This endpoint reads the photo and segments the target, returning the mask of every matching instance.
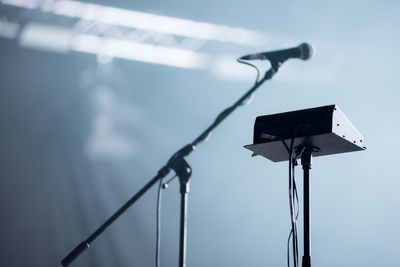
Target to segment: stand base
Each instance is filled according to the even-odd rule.
[[[311,256],[303,256],[302,261],[302,267],[311,267]]]

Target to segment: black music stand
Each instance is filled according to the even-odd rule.
[[[258,155],[264,156],[274,162],[289,160],[287,148],[283,143],[293,143],[296,150],[303,152],[300,154],[304,180],[303,188],[304,223],[303,227],[304,235],[304,255],[302,259],[302,267],[311,267],[311,249],[310,204],[310,173],[312,161],[312,157],[326,155],[355,151],[365,150],[367,148],[363,144],[363,139],[361,135],[342,112],[336,105],[330,105],[321,107],[277,114],[257,117],[254,128],[254,144],[244,146]]]

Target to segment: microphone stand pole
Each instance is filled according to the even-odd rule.
[[[191,169],[184,160],[184,158],[190,154],[199,143],[203,142],[216,127],[238,107],[244,103],[266,80],[270,80],[278,70],[282,62],[271,62],[271,68],[267,71],[262,79],[258,81],[238,100],[231,106],[221,112],[212,124],[191,143],[176,152],[158,172],[156,176],[153,178],[144,186],[130,199],[86,239],[76,246],[61,262],[62,266],[67,266],[78,257],[81,253],[87,249],[94,240],[128,209],[133,204],[144,194],[158,181],[168,175],[172,168],[180,178],[181,188],[181,209],[180,254],[179,267],[186,267],[186,229],[187,201],[188,185],[184,182],[188,183],[191,172]],[[189,168],[188,173],[182,176],[179,172],[185,168]],[[180,164],[187,165],[182,167]]]

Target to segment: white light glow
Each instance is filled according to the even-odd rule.
[[[236,62],[236,57],[227,55],[225,56],[221,56],[216,59],[212,67],[213,72],[218,78],[223,79],[230,80],[245,81],[249,81],[256,78],[256,73],[253,69],[248,66]]]
[[[96,113],[93,121],[91,133],[87,141],[85,149],[88,156],[93,159],[122,159],[133,155],[135,150],[135,143],[126,135],[130,134],[120,130],[120,125],[132,125],[136,122],[132,120],[133,115],[140,116],[131,106],[117,98],[111,89],[105,87],[103,88],[98,88],[95,93],[95,102],[94,102]]]
[[[208,58],[207,54],[200,53],[174,48],[164,47],[147,44],[130,42],[121,40],[103,38],[101,37],[85,35],[77,35],[71,41],[71,49],[76,51],[88,53],[99,54],[114,57],[166,65],[185,68],[204,68],[207,66]]]
[[[107,24],[139,29],[187,37],[246,45],[262,45],[266,43],[266,39],[264,35],[255,31],[235,27],[231,27],[203,22],[158,15],[147,13],[99,5],[75,1],[56,1],[52,3],[45,2],[39,2],[36,0],[3,0],[4,4],[28,8],[40,8],[42,11],[64,16],[103,23]]]
[[[139,61],[178,67],[185,68],[206,68],[208,64],[209,58],[208,54],[190,51],[177,48],[159,46],[129,41],[108,38],[82,34],[74,36],[69,28],[59,27],[37,23],[31,23],[26,25],[19,37],[19,42],[22,46],[39,49],[65,53],[71,50],[86,53],[96,54],[101,57],[114,58],[120,58]]]
[[[69,47],[72,34],[69,28],[54,26],[38,23],[30,23],[24,27],[19,38],[19,43],[21,46],[34,48],[44,50],[49,50],[51,51],[65,53],[69,51]]]
[[[5,21],[0,21],[0,36],[6,38],[12,39],[15,38],[18,33],[20,27],[18,23],[11,22]]]
[[[40,1],[41,0],[2,0],[1,2],[4,4],[12,6],[21,7],[31,9],[35,9],[39,7]]]

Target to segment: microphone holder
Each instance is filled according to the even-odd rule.
[[[179,267],[186,267],[186,237],[187,233],[186,228],[187,206],[187,202],[189,187],[189,180],[191,173],[191,168],[184,159],[187,156],[194,150],[196,146],[205,140],[216,127],[238,107],[244,104],[247,99],[267,80],[270,80],[277,72],[282,62],[275,62],[271,61],[271,68],[267,71],[262,79],[258,81],[240,98],[231,106],[221,112],[211,125],[205,130],[191,143],[178,150],[158,172],[156,176],[153,178],[145,185],[130,199],[110,217],[85,240],[78,244],[61,262],[62,266],[67,266],[71,263],[84,251],[89,247],[92,242],[116,220],[133,204],[155,184],[156,182],[165,177],[170,173],[171,169],[175,171],[180,180],[181,190],[181,208],[180,231],[180,242]]]

